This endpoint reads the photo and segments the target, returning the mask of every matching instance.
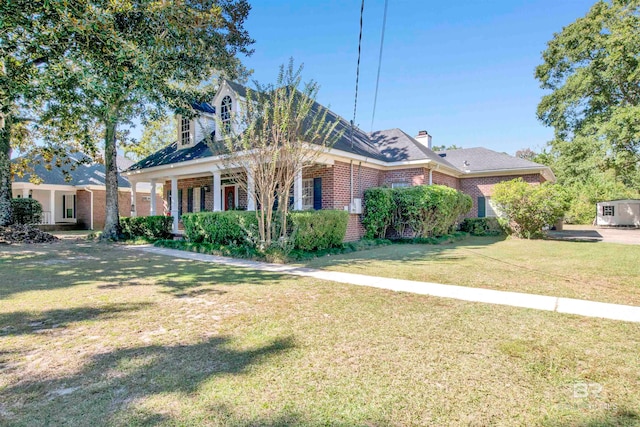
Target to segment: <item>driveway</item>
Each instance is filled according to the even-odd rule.
[[[640,245],[640,229],[636,228],[622,228],[600,227],[584,225],[565,225],[563,231],[550,231],[548,234],[550,238],[561,240],[583,241],[604,242],[608,243],[631,244]]]

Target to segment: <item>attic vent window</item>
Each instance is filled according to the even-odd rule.
[[[182,117],[181,122],[180,137],[181,145],[189,145],[191,142],[191,121],[187,118]]]
[[[231,118],[232,104],[232,100],[230,96],[225,96],[222,100],[221,107],[220,116],[224,129],[227,133],[231,131]]]
[[[465,160],[463,163],[463,166],[467,168],[471,165],[470,164],[469,162]]]

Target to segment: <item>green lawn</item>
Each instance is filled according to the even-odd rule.
[[[47,245],[0,247],[0,425],[283,425],[403,426],[412,425],[632,426],[640,424],[640,325],[444,299],[290,277],[156,256],[107,244],[67,241]],[[449,266],[455,264],[443,247],[442,262]],[[374,250],[350,255],[371,257]]]
[[[314,259],[304,264],[311,267],[396,278],[495,289],[634,305],[640,305],[640,245],[628,245],[601,243],[508,239],[492,237],[472,237],[459,242],[442,245],[392,245],[355,253]]]

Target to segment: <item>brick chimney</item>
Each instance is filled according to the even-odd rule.
[[[428,134],[429,133],[425,130],[420,130],[415,138],[415,139],[423,145],[430,149],[432,148],[432,136]]]

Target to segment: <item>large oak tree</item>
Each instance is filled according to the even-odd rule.
[[[248,47],[252,42],[243,26],[251,6],[244,0],[198,0],[178,1],[122,0],[117,2],[84,0],[88,11],[79,21],[74,33],[73,48],[67,51],[65,61],[60,62],[51,77],[68,83],[66,88],[55,84],[45,107],[45,116],[47,123],[82,122],[102,126],[104,137],[103,151],[106,174],[106,216],[102,238],[115,239],[119,233],[119,224],[116,156],[118,128],[135,118],[153,115],[154,110],[170,108],[191,115],[191,103],[211,94],[200,83],[217,74],[234,77],[243,70],[237,54],[252,54]]]
[[[556,140],[552,145],[569,143],[582,144],[586,142],[600,146],[597,152],[606,153],[608,164],[618,170],[620,179],[630,185],[637,174],[640,157],[640,53],[640,0],[613,0],[609,2],[598,1],[585,16],[564,28],[554,36],[543,53],[544,63],[537,67],[535,75],[543,88],[552,92],[544,96],[538,107],[538,116],[542,122],[555,128]]]

